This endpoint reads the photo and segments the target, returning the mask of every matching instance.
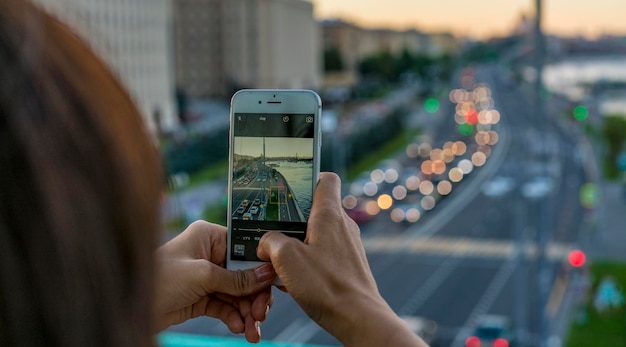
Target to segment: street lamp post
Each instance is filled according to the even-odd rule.
[[[546,217],[548,202],[546,201],[551,189],[541,192],[530,198],[538,203],[534,204],[539,208],[538,213],[536,233],[537,251],[538,251],[537,266],[538,322],[539,324],[539,347],[545,347],[548,332],[546,315],[545,310],[549,293],[549,271],[545,257],[546,247],[549,240],[550,231],[545,225],[547,221]],[[536,74],[534,83],[535,109],[535,114],[537,118],[547,123],[546,115],[544,111],[544,105],[542,100],[543,86],[543,82],[542,78],[545,55],[545,45],[544,36],[542,30],[542,0],[535,0],[534,61],[534,66]]]

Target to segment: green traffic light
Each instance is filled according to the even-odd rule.
[[[439,101],[435,98],[430,98],[425,101],[424,106],[425,110],[429,113],[434,113],[438,111],[440,106]]]
[[[458,130],[460,134],[465,136],[469,136],[473,133],[474,129],[474,126],[468,123],[463,123],[458,126]]]
[[[589,114],[589,112],[587,108],[585,106],[579,105],[574,108],[573,113],[574,118],[579,121],[583,121],[587,119]]]

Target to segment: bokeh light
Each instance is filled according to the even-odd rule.
[[[359,196],[363,194],[363,184],[362,186],[359,182],[355,182],[350,185],[350,194],[354,195],[355,196]]]
[[[475,140],[478,145],[486,145],[489,141],[489,135],[487,132],[483,131],[478,131],[475,136]]]
[[[370,175],[371,180],[375,183],[378,184],[382,183],[385,177],[385,173],[381,170],[380,169],[376,169],[372,171]]]
[[[461,141],[456,141],[452,147],[452,149],[453,151],[456,156],[460,156],[466,153],[467,147],[465,143]]]
[[[486,145],[482,145],[477,148],[477,152],[481,152],[482,153],[487,157],[489,157],[491,154],[491,147]]]
[[[434,113],[438,111],[440,106],[439,101],[435,98],[430,98],[426,100],[424,104],[424,109],[429,113]]]
[[[406,149],[406,153],[408,157],[413,159],[418,157],[419,155],[419,147],[417,144],[413,143],[412,143],[408,145]]]
[[[465,136],[469,136],[473,133],[474,129],[474,126],[468,123],[463,123],[458,126],[458,131],[461,135]]]
[[[398,171],[392,168],[388,169],[387,169],[384,174],[384,181],[388,183],[395,183],[397,180],[399,176]]]
[[[363,193],[368,196],[372,196],[376,195],[378,191],[378,187],[376,183],[369,181],[371,182],[367,182],[363,187]]]
[[[462,171],[465,176],[473,171],[474,164],[473,166],[473,162],[467,159],[464,159],[460,161],[459,160],[458,167]]]
[[[423,195],[427,195],[431,194],[434,190],[434,186],[432,182],[428,180],[425,180],[421,182],[419,186],[419,192]]]
[[[581,105],[574,107],[573,114],[574,118],[579,121],[583,121],[587,119],[589,115],[589,111],[588,110],[585,106]]]
[[[476,125],[478,122],[478,112],[474,109],[472,109],[468,111],[465,117],[466,118],[466,122],[472,125]]]
[[[406,180],[405,184],[408,190],[414,191],[418,189],[419,188],[420,180],[417,176],[409,176]]]
[[[443,160],[445,163],[449,163],[453,161],[455,157],[455,155],[452,149],[451,148],[447,148],[443,150]]]
[[[404,186],[400,185],[397,186],[392,189],[392,195],[395,200],[402,200],[406,198],[407,194],[407,190]]]
[[[471,336],[466,339],[465,344],[466,347],[481,347],[481,343],[479,338],[475,336]]]
[[[376,201],[370,201],[365,205],[365,209],[368,214],[373,216],[377,215],[380,211],[380,209]]]
[[[419,147],[419,155],[424,158],[425,158],[429,157],[430,153],[432,150],[432,146],[428,143],[421,143]]]
[[[449,181],[445,180],[441,180],[437,185],[437,191],[440,195],[444,196],[450,194],[452,190],[452,185]]]
[[[437,148],[436,148],[432,150],[430,154],[430,158],[432,161],[441,160],[443,159],[443,152],[441,149]]]
[[[586,257],[585,253],[580,250],[574,250],[569,253],[568,260],[570,264],[574,267],[581,267],[585,264],[586,258]]]
[[[445,172],[446,168],[446,163],[442,160],[435,160],[437,161],[433,161],[433,173],[436,174],[442,174]]]
[[[421,165],[421,170],[424,174],[429,175],[431,175],[434,171],[434,166],[432,161],[430,160],[424,160]]]
[[[420,219],[421,215],[420,211],[416,208],[410,208],[406,211],[405,216],[405,217],[407,221],[412,223],[416,222]]]
[[[421,199],[420,204],[423,209],[428,211],[433,209],[434,208],[436,203],[435,198],[429,195],[430,196],[426,196]]]
[[[462,170],[457,167],[455,167],[449,171],[448,176],[452,182],[457,182],[461,181],[463,177],[463,173]]]
[[[344,197],[342,203],[344,208],[347,209],[352,209],[356,207],[357,205],[357,200],[355,196],[351,195],[348,195]]]
[[[395,208],[391,211],[390,216],[391,220],[397,223],[402,222],[405,218],[405,213],[403,209],[399,208]]]
[[[500,119],[500,113],[496,110],[492,110],[490,111],[491,117],[491,124],[495,124],[499,123]]]
[[[480,152],[474,152],[476,153],[472,154],[471,160],[473,165],[478,167],[482,166],[486,163],[486,159],[487,157],[484,153]]]
[[[583,207],[588,209],[592,209],[596,207],[600,199],[600,193],[598,188],[596,184],[592,183],[586,183],[581,186],[579,193],[580,202]]]
[[[493,146],[498,143],[499,139],[499,136],[497,132],[493,131],[488,131],[489,136],[489,140],[487,144]]]
[[[378,197],[377,202],[379,208],[383,210],[386,210],[392,207],[393,204],[393,200],[391,196],[387,194],[383,194]]]

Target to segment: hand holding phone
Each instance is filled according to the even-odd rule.
[[[319,158],[321,142],[320,120],[321,110],[321,100],[315,92],[307,90],[243,90],[236,93],[231,100],[230,155],[228,199],[228,235],[227,268],[233,270],[255,267],[264,262],[256,256],[259,239],[268,231],[279,231],[288,236],[304,241],[314,192],[319,176]]]

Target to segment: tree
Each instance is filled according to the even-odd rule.
[[[339,50],[337,47],[330,47],[324,50],[324,71],[329,72],[344,71],[344,64],[343,59]]]

